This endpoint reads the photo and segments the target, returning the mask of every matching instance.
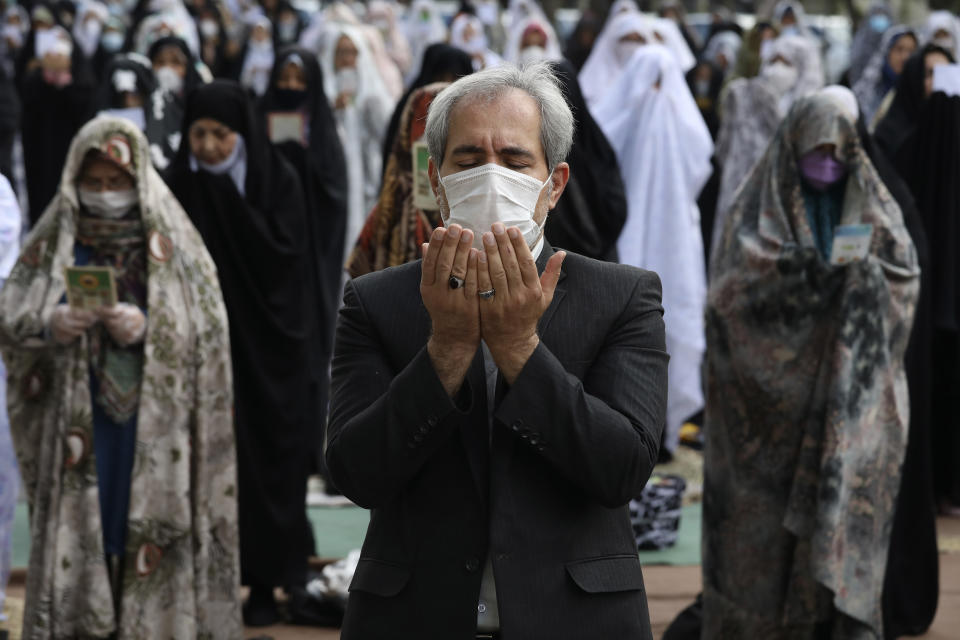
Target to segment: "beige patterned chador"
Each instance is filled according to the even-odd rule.
[[[58,193],[29,237],[0,297],[0,342],[8,369],[9,405],[13,436],[31,508],[31,546],[23,635],[25,639],[106,637],[116,632],[116,638],[241,638],[235,460],[230,352],[227,320],[215,268],[195,228],[150,163],[146,139],[134,126],[116,118],[99,118],[88,123],[73,140]],[[49,318],[65,293],[64,268],[74,264],[74,247],[83,225],[76,184],[86,155],[95,149],[127,165],[136,182],[145,256],[147,328],[142,349],[142,363],[124,379],[139,378],[139,398],[136,408],[136,440],[119,596],[115,607],[104,549],[95,455],[91,374],[98,341],[94,329],[64,347],[49,337]]]

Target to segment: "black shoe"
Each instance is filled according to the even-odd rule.
[[[287,609],[291,624],[320,627],[339,628],[342,624],[345,611],[343,606],[338,602],[328,599],[318,599],[313,597],[302,587],[287,589],[288,597]]]
[[[252,587],[247,601],[243,606],[243,620],[245,625],[251,627],[265,627],[280,623],[280,617],[274,597],[272,588]]]

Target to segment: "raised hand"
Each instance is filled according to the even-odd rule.
[[[566,253],[561,251],[551,256],[542,275],[538,274],[536,262],[525,240],[517,227],[506,228],[498,222],[493,224],[491,231],[483,234],[484,251],[480,253],[478,263],[478,279],[480,295],[480,315],[481,335],[507,382],[511,385],[538,345],[537,323],[552,301]]]
[[[96,323],[98,318],[95,312],[72,308],[66,304],[59,304],[53,311],[50,321],[50,332],[55,341],[63,345],[70,344]]]
[[[141,342],[144,338],[146,331],[146,318],[143,312],[135,305],[127,303],[120,303],[112,307],[102,307],[97,313],[112,337],[120,346],[128,346]]]
[[[428,345],[428,352],[443,386],[450,396],[456,394],[479,346],[480,334],[480,318],[477,292],[478,282],[478,251],[472,248],[473,232],[454,224],[449,229],[441,227],[434,230],[429,243],[425,244],[420,291],[423,302],[431,318],[432,332]]]

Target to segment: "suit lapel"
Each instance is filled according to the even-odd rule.
[[[538,323],[538,335],[543,339],[547,328],[554,314],[565,296],[566,290],[565,284],[566,272],[562,267],[560,275],[551,303],[542,315]],[[545,242],[543,249],[537,261],[538,273],[542,274],[549,259],[555,252],[551,246]]]

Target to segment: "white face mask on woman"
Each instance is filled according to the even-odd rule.
[[[449,216],[445,221],[445,226],[457,224],[474,232],[474,247],[483,250],[481,236],[496,222],[500,222],[506,227],[516,226],[523,235],[528,247],[535,251],[543,236],[543,229],[533,218],[541,192],[550,181],[550,177],[543,182],[524,174],[493,164],[487,164],[440,178],[449,208]]]
[[[791,90],[797,82],[799,75],[796,68],[779,61],[777,61],[762,68],[761,75],[778,94],[782,94]]]
[[[155,71],[155,76],[161,88],[173,94],[179,94],[183,87],[183,79],[176,70],[168,66],[163,66]]]
[[[93,191],[80,188],[78,192],[80,204],[94,216],[111,219],[119,219],[129,212],[138,202],[139,198],[136,188],[117,191]]]

